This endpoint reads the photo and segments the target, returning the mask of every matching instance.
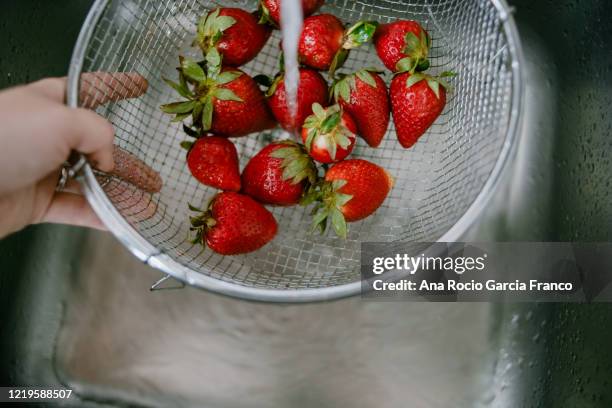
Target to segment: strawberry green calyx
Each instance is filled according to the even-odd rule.
[[[312,223],[312,231],[319,230],[322,234],[326,231],[329,219],[333,228],[337,235],[346,239],[347,235],[347,224],[341,208],[346,205],[354,196],[338,192],[347,182],[344,180],[335,180],[333,181],[323,181],[308,191],[301,202],[301,205],[307,206],[315,202],[317,203],[311,213],[314,217]]]
[[[218,8],[201,17],[197,25],[197,33],[196,42],[206,57],[213,49],[216,50],[216,46],[223,34],[223,32],[235,24],[236,20],[230,16],[220,16],[220,9]]]
[[[341,49],[335,55],[329,70],[329,75],[332,79],[337,70],[342,67],[348,57],[350,50],[357,48],[370,41],[371,41],[378,26],[378,23],[374,21],[361,21],[348,28],[345,32]]]
[[[325,137],[326,147],[332,160],[336,160],[337,147],[339,146],[344,149],[348,149],[351,144],[351,138],[354,134],[342,124],[342,119],[343,111],[337,104],[325,109],[317,102],[312,105],[313,114],[307,118],[304,123],[304,128],[308,129],[305,144],[305,148],[309,153],[312,149],[314,140],[318,137]]]
[[[196,216],[190,216],[190,222],[191,224],[189,241],[193,244],[200,244],[204,247],[206,247],[206,235],[208,231],[216,225],[216,220],[213,218],[211,209],[215,199],[214,197],[209,203],[206,210],[200,209],[190,204],[187,205],[191,211],[198,213]]]
[[[374,88],[378,87],[376,81],[372,74],[373,73],[381,73],[382,71],[372,68],[364,68],[352,74],[341,77],[333,83],[330,89],[331,98],[332,96],[337,103],[342,98],[345,102],[350,102],[351,92],[357,88],[356,79],[358,79]]]
[[[281,74],[272,80],[270,85],[268,89],[265,94],[268,97],[272,96],[276,91],[280,83],[284,81],[284,76],[285,75]]]
[[[406,82],[406,86],[409,88],[418,83],[425,80],[430,88],[435,94],[438,99],[440,98],[440,86],[444,87],[446,90],[450,90],[450,85],[442,78],[452,77],[456,76],[456,73],[450,71],[446,71],[436,77],[421,73],[415,73],[409,76]]]
[[[200,138],[202,135],[202,133],[197,131],[197,130],[192,128],[188,126],[183,123],[183,130],[185,133],[187,135],[196,139]]]
[[[205,134],[203,134],[192,128],[184,124],[183,125],[183,130],[186,135],[193,138],[197,140],[205,136]],[[179,143],[180,146],[189,153],[191,149],[195,143],[195,141],[187,140],[186,140]]]
[[[357,48],[366,43],[371,41],[378,26],[378,22],[372,21],[360,21],[349,28],[345,33],[344,38],[344,42],[342,48],[347,49],[352,49]]]
[[[268,97],[272,96],[275,93],[278,86],[284,79],[284,74],[281,72],[274,77],[261,74],[254,77],[255,82],[267,89],[265,91],[265,95]]]
[[[285,69],[284,62],[284,54],[282,51],[279,56],[279,72],[273,77],[262,74],[256,75],[253,79],[260,85],[266,88],[265,96],[269,97],[272,96],[275,92],[278,86],[284,79],[284,73]]]
[[[194,142],[188,141],[182,141],[181,143],[180,141],[180,146],[188,152],[190,151],[193,146]]]
[[[405,46],[402,52],[408,56],[397,62],[396,67],[398,72],[421,72],[427,70],[430,65],[428,58],[429,52],[431,45],[431,40],[428,34],[422,29],[419,36],[411,32],[406,33],[405,38]]]
[[[266,6],[265,6],[263,1],[260,1],[259,7],[258,11],[259,17],[258,23],[264,25],[269,25],[274,28],[279,28],[274,20],[270,17],[270,12]]]
[[[285,146],[275,150],[271,153],[271,157],[278,159],[282,159],[281,168],[284,170],[282,175],[284,180],[290,180],[293,185],[298,184],[306,180],[309,186],[317,183],[318,177],[318,172],[315,163],[305,150],[303,146],[290,140],[279,142]]]
[[[160,107],[163,112],[175,115],[173,122],[181,122],[189,117],[192,117],[192,125],[198,133],[210,130],[211,126],[215,99],[221,100],[242,101],[232,90],[222,87],[236,79],[243,73],[235,71],[229,71],[221,72],[221,58],[216,49],[207,55],[206,69],[202,68],[202,64],[186,58],[180,57],[179,78],[179,83],[163,78],[165,82],[179,93],[179,95],[187,99],[186,101],[174,102]]]

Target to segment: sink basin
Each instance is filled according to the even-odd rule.
[[[60,226],[36,226],[0,241],[0,384],[10,385],[63,385],[74,389],[77,397],[61,406],[224,407],[374,407],[612,407],[612,307],[607,305],[376,302],[356,297],[328,303],[301,305],[272,305],[235,300],[190,288],[152,292],[148,289],[161,275],[138,261],[108,234]],[[612,89],[607,79],[612,72],[612,24],[602,16],[612,15],[612,3],[602,0],[588,2],[515,0],[513,4],[527,62],[525,114],[515,159],[486,214],[465,237],[472,240],[553,241],[558,240],[611,241],[612,219],[610,146]],[[6,6],[0,32],[7,40],[0,44],[0,88],[48,75],[64,75],[72,47],[88,7],[85,1],[66,1],[59,5],[28,0]]]

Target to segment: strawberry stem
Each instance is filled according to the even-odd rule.
[[[371,41],[378,26],[378,23],[374,21],[360,21],[355,24],[346,30],[344,34],[342,46],[340,50],[336,54],[329,69],[328,76],[333,79],[336,71],[342,67],[348,58],[350,50],[357,48],[370,41]]]
[[[377,21],[360,21],[348,29],[345,33],[344,37],[343,48],[348,50],[352,49],[357,48],[368,42],[373,38],[378,25]]]

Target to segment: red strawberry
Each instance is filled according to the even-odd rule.
[[[327,83],[323,77],[316,71],[302,68],[300,71],[300,80],[297,95],[297,105],[296,114],[293,118],[288,108],[284,80],[284,75],[278,75],[275,79],[268,91],[269,96],[268,101],[271,109],[276,119],[283,128],[289,131],[293,131],[301,128],[306,118],[312,114],[312,106],[314,102],[326,106],[328,98],[328,90]]]
[[[312,107],[314,114],[307,118],[302,129],[302,140],[311,157],[315,160],[322,163],[331,163],[343,160],[351,153],[354,147],[355,143],[357,127],[351,115],[341,109],[339,105],[334,105],[326,110],[320,105],[315,103]]]
[[[260,3],[261,16],[260,23],[271,22],[276,27],[280,27],[280,12],[281,0],[261,0]],[[303,17],[308,17],[319,9],[324,4],[325,0],[302,0]]]
[[[197,26],[197,43],[206,56],[212,49],[216,49],[223,57],[223,64],[233,66],[240,66],[250,61],[257,56],[266,43],[271,33],[271,29],[267,26],[259,24],[255,15],[238,8],[217,8],[201,17]]]
[[[298,53],[300,62],[310,67],[320,70],[329,70],[331,75],[342,66],[348,56],[349,51],[360,46],[370,40],[376,31],[377,23],[373,22],[359,22],[345,31],[343,24],[338,18],[330,14],[321,14],[305,18],[298,48]]]
[[[368,161],[359,159],[350,159],[336,164],[326,172],[324,183],[320,183],[317,190],[310,192],[303,202],[304,206],[311,202],[318,201],[314,211],[313,227],[325,231],[329,218],[335,231],[340,236],[345,238],[347,233],[346,222],[354,222],[367,217],[373,213],[382,205],[393,185],[393,179],[384,169]]]
[[[418,22],[409,20],[400,20],[387,24],[383,24],[379,26],[374,36],[374,42],[376,50],[381,60],[387,68],[394,72],[401,71],[425,71],[429,66],[428,56],[431,43],[429,35],[421,26]]]
[[[288,206],[297,204],[308,186],[316,181],[317,175],[317,170],[312,160],[300,145],[291,141],[283,141],[269,144],[251,159],[243,171],[242,176],[243,192],[263,203],[282,206]]]
[[[243,72],[238,70],[224,70],[224,72],[235,74],[242,74],[234,80],[222,86],[223,89],[231,91],[238,97],[237,99],[231,98],[216,97],[214,100],[214,110],[211,127],[211,131],[219,135],[234,136],[240,136],[274,127],[275,122],[266,102],[265,96],[261,91],[255,81],[249,76]]]
[[[219,189],[227,191],[239,191],[241,186],[238,155],[235,147],[232,142],[225,138],[217,136],[206,136],[197,139],[194,143],[190,142],[183,142],[182,146],[188,149],[187,160],[188,167],[195,178],[203,184]]]
[[[303,29],[298,47],[300,61],[306,65],[319,70],[326,70],[330,67],[335,56],[342,48],[344,31],[344,26],[338,18],[330,14],[323,14],[312,16],[305,19]]]
[[[364,69],[340,79],[333,87],[332,91],[335,101],[354,118],[357,125],[359,135],[372,147],[378,147],[387,131],[390,119],[390,104],[386,85],[382,78],[374,71]]]
[[[199,64],[191,60],[182,58],[179,73],[180,83],[164,80],[182,96],[189,100],[168,104],[161,107],[164,112],[177,115],[173,121],[181,121],[191,116],[193,125],[199,134],[209,131],[221,136],[236,137],[268,129],[274,126],[274,121],[264,96],[257,84],[250,76],[235,68],[228,68],[220,69],[220,56],[214,51],[208,54],[208,68],[205,72]]]
[[[406,72],[397,75],[393,78],[390,88],[392,111],[398,139],[401,145],[405,148],[412,147],[434,122],[444,109],[446,102],[446,90],[448,86],[442,79],[433,77],[420,73],[413,74]],[[441,77],[454,76],[451,72],[444,72]]]
[[[263,206],[248,196],[233,192],[222,192],[214,197],[205,211],[189,205],[191,210],[200,213],[190,219],[192,225],[191,230],[195,232],[195,237],[192,242],[201,244],[222,255],[234,255],[246,253],[258,250],[269,242],[275,237],[278,227],[274,216]]]

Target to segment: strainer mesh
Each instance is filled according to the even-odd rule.
[[[490,0],[407,1],[397,0],[361,1],[327,1],[322,11],[333,13],[348,23],[368,19],[386,22],[396,19],[416,19],[427,29],[433,40],[430,71],[434,74],[449,70],[457,72],[445,111],[424,137],[410,150],[399,147],[392,122],[383,144],[377,149],[368,148],[361,140],[353,154],[381,165],[395,177],[396,183],[389,197],[375,215],[361,222],[351,224],[347,241],[338,239],[331,234],[321,236],[309,234],[310,218],[307,211],[300,207],[271,209],[281,226],[277,238],[258,252],[244,256],[223,257],[188,242],[188,203],[202,207],[216,192],[200,184],[191,176],[186,166],[185,153],[178,144],[186,138],[180,127],[159,111],[159,105],[179,99],[162,81],[162,77],[175,78],[178,54],[199,58],[198,51],[190,45],[195,32],[194,22],[209,8],[219,5],[255,10],[257,1],[125,0],[110,3],[104,11],[86,48],[83,71],[131,71],[141,73],[149,82],[149,89],[144,96],[107,105],[97,110],[115,125],[117,144],[143,160],[161,174],[165,184],[160,194],[149,195],[116,180],[103,183],[104,190],[113,204],[138,232],[161,252],[194,271],[240,285],[277,289],[320,288],[359,281],[360,243],[364,241],[435,241],[459,220],[484,186],[499,156],[508,131],[513,80],[507,43],[498,12]],[[261,73],[273,76],[277,70],[280,33],[276,30],[260,55],[242,69],[253,76]],[[242,166],[269,141],[281,136],[277,130],[235,139]],[[344,71],[381,65],[372,46],[352,52]]]

